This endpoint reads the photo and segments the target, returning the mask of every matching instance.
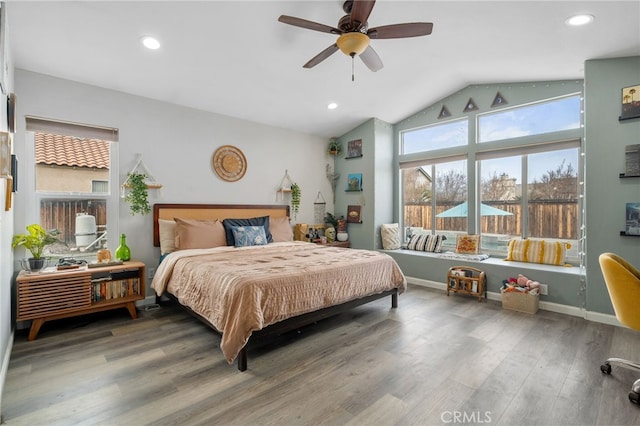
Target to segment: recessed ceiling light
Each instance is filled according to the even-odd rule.
[[[159,49],[160,45],[159,41],[153,37],[147,36],[146,36],[141,39],[142,44],[149,49],[154,50]]]
[[[570,17],[565,21],[567,25],[574,26],[580,26],[585,25],[592,22],[594,20],[594,16],[593,15],[585,14],[579,14],[581,15],[577,15]]]
[[[338,106],[338,104],[334,102],[328,104],[327,108],[331,110],[336,109]]]

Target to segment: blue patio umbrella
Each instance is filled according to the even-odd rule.
[[[447,210],[436,215],[436,217],[441,218],[467,217],[468,213],[468,206],[467,202],[464,202]],[[484,204],[481,204],[481,216],[501,216],[512,215],[512,213]]]

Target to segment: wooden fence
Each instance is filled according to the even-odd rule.
[[[578,201],[544,201],[528,201],[528,236],[540,238],[550,238],[578,240]],[[512,215],[496,216],[482,216],[481,221],[481,233],[512,235],[522,235],[522,206],[517,202],[485,202],[484,204],[512,213]],[[432,213],[431,205],[416,205],[404,205],[404,225],[422,227],[426,229],[431,229]],[[467,220],[465,216],[461,218],[436,218],[436,229],[442,230],[459,231],[467,231]],[[461,203],[456,202],[447,204],[444,203],[436,207],[436,214],[439,214]]]
[[[106,229],[106,200],[52,199],[45,199],[41,201],[41,224],[46,230],[56,229],[61,232],[60,239],[71,245],[75,245],[76,217],[77,213],[85,213],[95,216],[99,234]]]

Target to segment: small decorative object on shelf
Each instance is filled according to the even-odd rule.
[[[640,177],[640,144],[633,144],[625,146],[625,173],[620,175],[623,177]]]
[[[31,257],[27,259],[23,266],[32,272],[37,272],[45,268],[46,260],[43,256],[43,252],[44,248],[55,243],[62,242],[57,238],[61,231],[55,230],[46,231],[43,227],[38,224],[31,224],[26,227],[28,233],[22,234],[14,234],[12,241],[12,248],[19,246],[23,246],[31,253]]]
[[[336,235],[338,241],[343,242],[348,241],[349,236],[347,232],[338,231]]]
[[[624,235],[636,236],[640,236],[640,203],[626,203],[626,219]]]
[[[347,211],[347,222],[352,223],[362,223],[361,216],[361,206],[359,205],[349,205]]]
[[[342,145],[338,140],[336,137],[331,137],[330,140],[327,151],[328,154],[332,156],[337,156],[341,155],[342,151]]]
[[[348,175],[346,191],[348,192],[353,191],[362,191],[362,173],[351,173]]]
[[[359,158],[363,156],[362,151],[362,141],[363,140],[360,139],[356,140],[348,141],[347,154],[345,158],[348,159]]]
[[[635,118],[640,118],[640,102],[635,100],[635,96],[637,92],[640,92],[640,85],[631,86],[622,88],[621,101],[621,114],[619,117],[619,121]]]
[[[122,233],[120,239],[120,245],[116,250],[115,254],[115,258],[122,261],[128,261],[131,259],[131,255],[129,247],[126,244],[126,237],[124,233]]]
[[[342,217],[341,217],[337,219],[337,227],[336,225],[337,232],[347,232],[347,221]]]

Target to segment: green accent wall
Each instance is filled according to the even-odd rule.
[[[621,96],[622,88],[640,84],[640,56],[633,57],[585,61],[585,197],[587,241],[586,252],[587,297],[586,310],[595,312],[614,313],[599,265],[598,258],[601,253],[614,252],[640,268],[640,237],[621,236],[620,231],[624,230],[626,202],[640,202],[640,177],[622,179],[618,176],[624,172],[625,162],[624,153],[626,144],[640,144],[640,118],[618,121],[621,111]]]

